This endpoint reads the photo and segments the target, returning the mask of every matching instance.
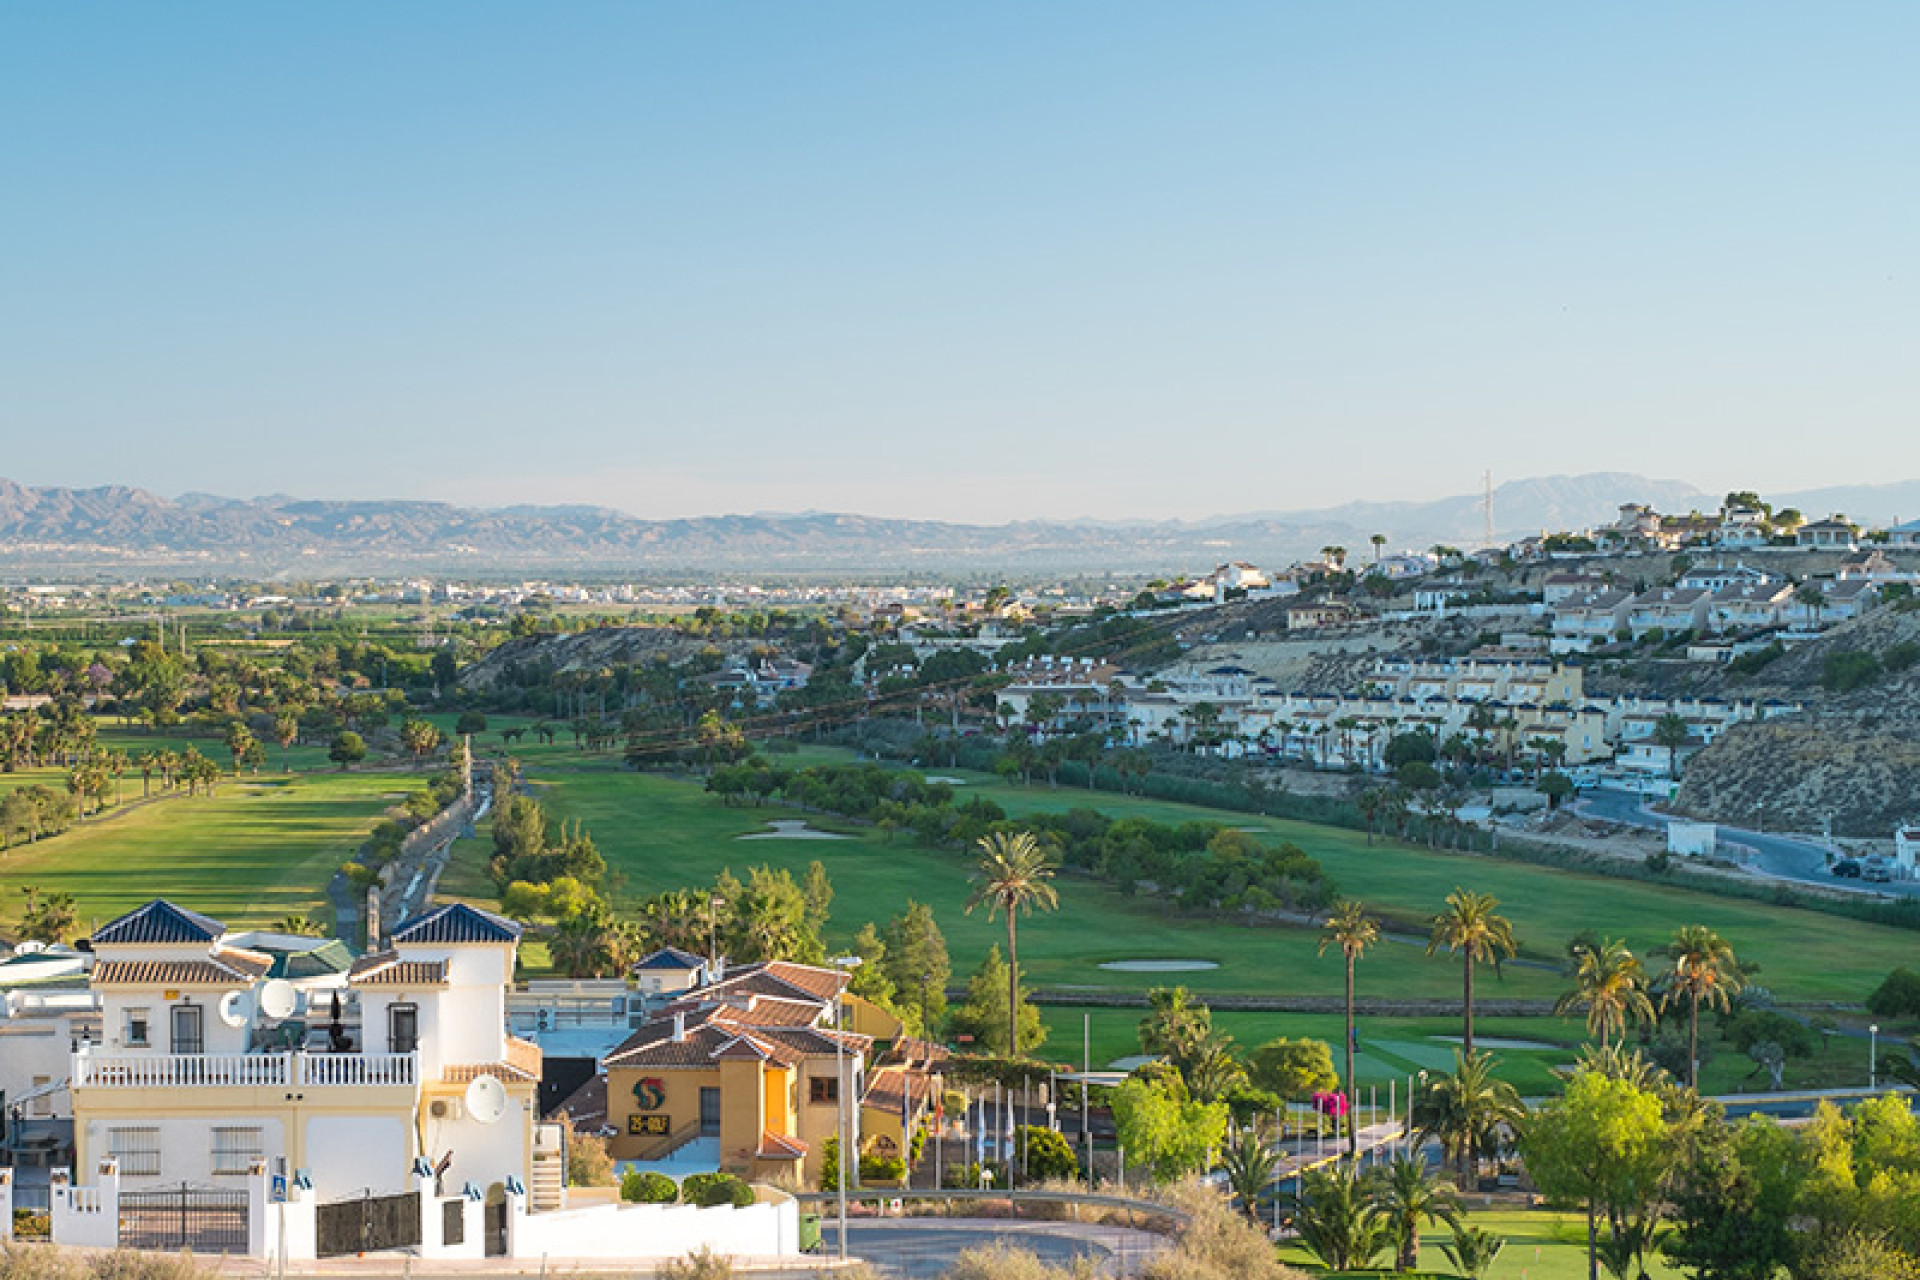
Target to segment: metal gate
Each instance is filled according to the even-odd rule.
[[[184,1250],[210,1254],[246,1254],[249,1246],[249,1197],[247,1191],[195,1189],[183,1183],[178,1189],[122,1191],[119,1196],[118,1243],[123,1248],[176,1252]]]
[[[357,1199],[318,1205],[316,1223],[316,1253],[321,1258],[413,1247],[421,1244],[421,1200],[418,1191],[394,1195],[374,1196],[369,1193]]]
[[[484,1207],[484,1254],[488,1257],[504,1257],[507,1253],[508,1204],[504,1200],[487,1203]]]

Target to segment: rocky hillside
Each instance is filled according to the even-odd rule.
[[[1800,701],[1807,709],[1795,717],[1737,728],[1690,763],[1676,803],[1686,812],[1710,819],[1816,831],[1830,818],[1836,835],[1886,837],[1895,823],[1920,817],[1920,662],[1909,661],[1920,649],[1920,610],[1886,606],[1780,658],[1750,680],[1725,686],[1727,695]],[[1831,667],[1861,667],[1858,687],[1832,690],[1825,685]]]
[[[478,691],[491,689],[504,677],[509,677],[516,668],[529,673],[596,672],[617,666],[649,662],[660,656],[676,663],[715,643],[693,638],[667,627],[608,627],[569,634],[520,637],[503,644],[460,673],[459,682],[464,689]],[[744,653],[749,644],[741,642],[738,649]]]

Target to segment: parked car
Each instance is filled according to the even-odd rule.
[[[1860,878],[1862,874],[1862,866],[1857,860],[1849,859],[1842,859],[1833,864],[1831,872],[1834,876],[1844,878]]]

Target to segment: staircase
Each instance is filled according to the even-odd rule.
[[[531,1210],[535,1212],[556,1211],[565,1207],[565,1160],[560,1129],[558,1125],[541,1125],[536,1129],[529,1192]]]

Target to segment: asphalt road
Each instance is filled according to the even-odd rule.
[[[848,1227],[848,1253],[866,1260],[884,1275],[902,1280],[928,1280],[941,1274],[959,1251],[1003,1240],[1035,1255],[1052,1266],[1062,1266],[1084,1257],[1116,1276],[1134,1275],[1139,1266],[1165,1246],[1160,1236],[1119,1227],[1082,1226],[1071,1223],[1033,1223],[975,1219],[949,1220],[906,1219],[881,1221],[852,1221]],[[837,1222],[823,1218],[823,1255],[837,1255]]]
[[[1719,829],[1719,839],[1751,851],[1746,863],[1759,873],[1777,878],[1876,895],[1920,896],[1920,882],[1909,881],[1864,885],[1860,881],[1836,878],[1826,871],[1826,850],[1820,845],[1801,839],[1722,825]],[[1595,818],[1628,825],[1663,829],[1672,819],[1646,808],[1643,797],[1631,792],[1599,789],[1583,792],[1577,803],[1577,811]]]

